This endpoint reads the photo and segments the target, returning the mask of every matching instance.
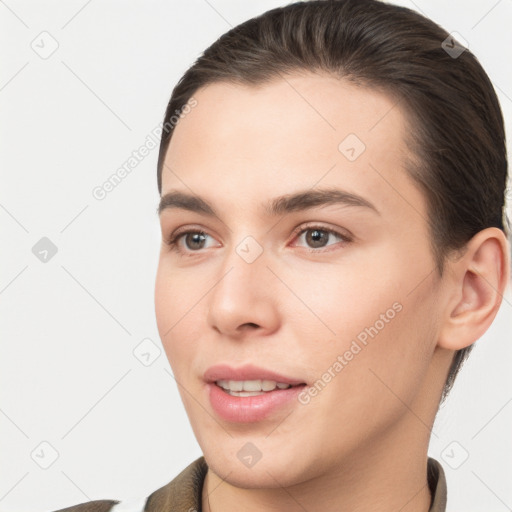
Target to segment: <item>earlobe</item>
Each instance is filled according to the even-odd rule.
[[[448,285],[451,289],[451,299],[445,312],[442,327],[438,341],[438,346],[452,350],[459,350],[469,346],[479,339],[487,330],[496,316],[502,301],[510,276],[510,253],[507,239],[503,231],[495,227],[484,229],[476,234],[468,243],[464,255],[451,265],[451,274]]]

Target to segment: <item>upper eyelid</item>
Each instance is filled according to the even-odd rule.
[[[291,232],[295,234],[299,233],[308,229],[312,229],[317,228],[321,230],[329,231],[338,233],[342,235],[353,238],[353,236],[351,232],[345,228],[337,227],[332,227],[328,225],[322,224],[322,221],[307,221],[300,223],[297,227],[293,228]],[[177,228],[174,232],[176,236],[190,232],[202,232],[211,236],[212,236],[207,228],[200,227],[191,225],[192,226],[184,226]]]
[[[183,231],[179,231],[170,235],[167,238],[167,240],[172,240],[177,244],[182,237],[189,234],[194,234],[196,233],[203,234],[210,237],[214,239],[216,239],[214,236],[207,232],[207,230],[200,228],[184,228]],[[197,252],[199,251],[194,251]]]
[[[297,236],[305,231],[316,229],[334,234],[344,238],[352,239],[355,237],[347,229],[330,227],[314,221],[310,221],[299,225],[292,232],[293,236]]]

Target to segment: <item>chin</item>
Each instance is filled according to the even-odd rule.
[[[214,473],[233,486],[243,488],[277,488],[291,486],[299,484],[311,476],[311,465],[308,472],[308,461],[297,456],[302,451],[289,446],[287,451],[271,447],[262,449],[261,458],[251,465],[249,462],[245,463],[239,454],[247,444],[251,442],[240,437],[234,437],[222,443],[209,443],[209,447],[215,446],[215,448],[203,449],[203,454],[208,465]],[[261,446],[266,442],[262,437]],[[254,444],[258,443],[257,439]]]

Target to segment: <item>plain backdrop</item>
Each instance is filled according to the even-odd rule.
[[[156,177],[157,148],[151,150],[123,181],[99,201],[92,191],[106,181],[143,144],[161,120],[173,86],[198,55],[228,28],[285,2],[270,0],[256,2],[225,0],[150,1],[92,0],[44,1],[0,0],[0,67],[1,145],[0,227],[3,242],[0,254],[0,444],[0,510],[6,512],[48,511],[95,499],[122,499],[147,495],[171,480],[201,453],[190,426],[156,329],[153,290],[160,240],[156,208],[158,200]],[[509,287],[496,321],[477,345],[436,421],[429,453],[443,464],[448,482],[448,511],[509,511],[512,506],[512,300]],[[397,2],[427,15],[450,31],[461,35],[487,71],[498,93],[510,135],[512,114],[512,4],[511,0],[405,1]]]

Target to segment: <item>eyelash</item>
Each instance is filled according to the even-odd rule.
[[[201,250],[183,250],[179,244],[179,240],[184,236],[190,234],[201,234],[209,236],[204,230],[196,229],[188,229],[190,230],[180,232],[167,238],[163,241],[171,248],[169,249],[183,255],[189,257],[193,256],[201,252]],[[352,242],[352,238],[349,236],[331,228],[314,224],[312,225],[302,225],[293,231],[294,240],[304,233],[310,231],[314,231],[316,230],[330,234],[340,238],[343,243],[348,243]],[[330,252],[331,249],[319,248],[318,249],[305,247],[306,251],[312,253],[317,253]]]

